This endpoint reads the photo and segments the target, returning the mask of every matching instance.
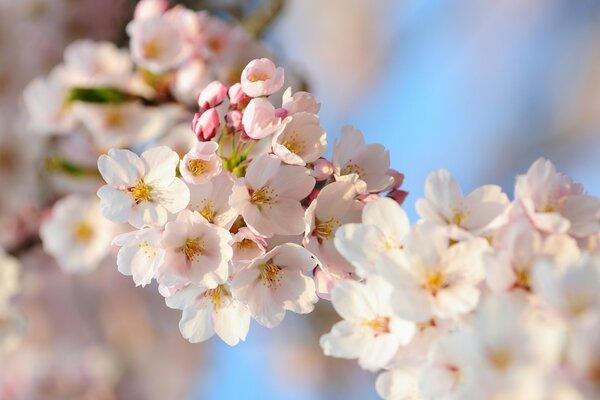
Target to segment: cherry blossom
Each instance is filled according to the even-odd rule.
[[[232,193],[234,182],[233,177],[227,172],[222,172],[206,183],[194,185],[189,185],[190,195],[190,200],[188,209],[198,212],[210,223],[215,224],[229,230],[239,214],[230,206],[228,200]]]
[[[164,146],[159,146],[146,151],[139,157],[134,153],[128,150],[111,149],[107,155],[102,155],[98,160],[98,167],[102,176],[107,183],[97,191],[101,201],[102,214],[108,219],[117,223],[127,222],[137,228],[141,228],[145,225],[162,226],[167,222],[168,213],[177,213],[186,207],[189,202],[189,191],[186,184],[175,176],[179,158],[175,152]]]
[[[233,277],[231,284],[233,296],[247,305],[254,319],[260,324],[270,328],[277,326],[283,319],[287,310],[302,314],[311,313],[318,298],[315,291],[315,283],[309,275],[318,263],[312,254],[300,246],[290,243],[285,243],[256,258],[246,267],[238,271]]]
[[[164,263],[158,272],[158,279],[160,283],[167,286],[192,283],[199,286],[213,288],[225,282],[229,274],[229,268],[228,264],[232,257],[232,250],[228,243],[231,239],[230,233],[224,229],[210,223],[198,213],[187,210],[178,213],[177,219],[166,224],[161,240],[160,245],[165,251]]]
[[[400,318],[393,312],[391,302],[392,286],[380,278],[374,276],[363,283],[348,280],[340,281],[334,287],[332,294],[332,305],[344,320],[334,325],[331,332],[322,337],[320,343],[326,355],[345,358],[358,358],[359,365],[363,368],[371,371],[375,371],[384,367],[388,364],[399,347],[408,344],[413,337],[416,329],[415,323]]]
[[[281,160],[275,156],[265,154],[253,159],[247,169],[245,177],[236,181],[229,202],[232,207],[242,216],[248,227],[258,234],[269,237],[275,234],[286,235],[296,235],[304,232],[303,209],[299,201],[308,196],[314,186],[315,181],[304,167],[296,166],[282,165]]]
[[[155,228],[143,228],[143,229],[122,234],[113,239],[113,244],[121,247],[118,253],[117,260],[118,271],[125,275],[132,276],[134,283],[138,286],[144,286],[150,283],[156,276],[158,269],[162,266],[165,256],[165,249],[161,247],[161,242],[162,232]]]
[[[222,163],[220,158],[216,153],[218,148],[218,144],[214,142],[198,142],[183,158],[179,166],[179,170],[183,178],[187,183],[194,184],[200,184],[208,182],[214,177],[220,174],[222,170]]]
[[[302,112],[287,117],[283,122],[284,127],[277,133],[273,136],[273,152],[283,160],[286,164],[303,165],[315,161],[324,153],[326,146],[326,132],[320,127],[318,115]]]
[[[251,61],[242,71],[241,82],[242,89],[248,96],[252,97],[267,96],[276,92],[283,86],[284,76],[283,68],[274,66],[276,65],[271,60],[264,58]]]

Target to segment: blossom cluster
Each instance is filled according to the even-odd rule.
[[[596,398],[600,395],[598,380],[600,345],[597,333],[600,326],[600,249],[596,246],[600,235],[600,199],[583,193],[582,186],[557,170],[549,160],[538,159],[525,174],[517,177],[514,202],[496,185],[485,185],[464,196],[455,179],[445,170],[434,171],[426,180],[424,197],[415,203],[421,220],[411,226],[403,209],[390,199],[377,199],[363,207],[362,223],[346,224],[337,230],[333,244],[353,266],[358,279],[340,281],[332,288],[332,304],[342,319],[320,340],[325,355],[359,360],[360,367],[373,372],[382,371],[376,382],[377,392],[385,399],[549,399],[573,399]]]
[[[403,201],[405,193],[399,190],[403,175],[389,169],[389,155],[383,146],[365,143],[362,133],[351,127],[344,128],[339,142],[334,144],[332,161],[323,158],[328,143],[318,115],[320,105],[311,93],[287,90],[279,97],[284,81],[284,71],[268,58],[254,59],[243,69],[240,81],[228,87],[220,81],[211,82],[198,96],[199,112],[193,117],[192,128],[198,142],[182,157],[167,146],[155,146],[138,155],[128,150],[112,149],[98,159],[98,168],[107,184],[98,190],[102,215],[114,223],[129,223],[135,230],[117,236],[113,242],[120,247],[117,258],[118,269],[143,287],[156,279],[168,306],[182,310],[180,329],[184,337],[193,342],[201,342],[216,334],[228,344],[233,345],[246,338],[251,318],[269,328],[277,326],[288,311],[304,314],[312,311],[319,296],[328,298],[331,287],[336,281],[353,277],[353,268],[332,245],[336,231],[344,222],[361,222],[361,211],[367,201],[386,195]]]

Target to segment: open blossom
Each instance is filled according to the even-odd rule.
[[[447,318],[455,317],[472,311],[479,301],[480,293],[478,286],[485,276],[483,266],[483,253],[487,248],[487,243],[484,239],[476,238],[450,245],[449,238],[441,228],[425,223],[415,225],[405,240],[404,257],[381,257],[386,263],[380,270],[396,287],[395,298],[409,301],[394,301],[398,314],[417,321],[429,321],[432,317]]]
[[[509,202],[508,197],[504,194],[499,186],[493,185],[484,185],[464,197],[457,181],[444,169],[432,172],[428,177],[425,186],[425,198],[417,201],[415,207],[420,216],[425,220],[440,226],[447,227],[453,239],[460,240],[471,235],[481,235],[489,225],[505,211]]]
[[[287,117],[283,122],[284,128],[274,135],[272,145],[274,154],[278,156],[287,164],[303,165],[317,160],[324,152],[326,148],[326,134],[320,125],[319,117],[313,114],[302,112]]]
[[[393,178],[387,174],[390,166],[389,153],[381,144],[365,144],[364,138],[361,132],[357,129],[350,126],[346,126],[342,128],[340,141],[334,143],[333,155],[334,173],[337,180],[357,180],[357,187],[360,192],[375,192],[383,190],[390,186],[393,182]]]
[[[75,195],[71,195],[60,200],[54,205],[50,217],[42,223],[40,230],[44,250],[55,258],[62,269],[67,273],[82,272],[87,272],[97,267],[108,254],[112,237],[111,223],[102,217],[97,199]]]
[[[178,213],[177,220],[166,223],[161,242],[161,247],[165,249],[165,262],[158,272],[158,280],[162,285],[171,286],[177,284],[186,284],[190,283],[209,288],[213,288],[225,282],[229,274],[228,264],[232,257],[232,250],[228,243],[231,239],[230,233],[224,229],[211,224],[198,213],[187,210]]]
[[[310,252],[298,245],[290,243],[285,243],[274,248],[265,254],[256,258],[246,267],[240,270],[233,276],[231,285],[234,297],[248,305],[252,315],[260,324],[270,328],[277,326],[283,319],[287,310],[302,314],[311,313],[318,298],[316,294],[314,281],[309,275],[315,267],[317,262]]]
[[[198,343],[209,339],[216,333],[224,342],[231,346],[238,344],[240,340],[244,341],[248,332],[250,324],[250,313],[247,306],[232,296],[229,284],[225,283],[209,289],[193,285],[189,285],[179,290],[166,299],[166,303],[169,307],[183,310],[179,326],[182,336],[193,343]]]
[[[367,276],[371,273],[377,272],[381,254],[387,254],[391,257],[399,257],[406,236],[410,229],[410,224],[407,216],[403,209],[393,200],[388,198],[380,198],[366,204],[362,213],[362,223],[356,223],[346,224],[337,231],[335,237],[335,246],[342,255],[354,265],[357,273],[361,276]]]
[[[113,239],[113,244],[121,247],[117,256],[117,264],[119,272],[128,276],[132,276],[134,282],[136,286],[144,286],[150,283],[156,276],[158,269],[164,263],[165,251],[161,246],[162,232],[155,228],[143,228],[143,229],[122,234]]]
[[[273,134],[281,128],[281,119],[276,114],[274,106],[267,100],[261,98],[257,98],[250,101],[243,114],[242,121],[243,128],[248,136],[253,139],[261,139]]]
[[[233,256],[232,260],[235,265],[239,265],[245,262],[248,263],[254,259],[266,253],[267,241],[262,237],[256,234],[246,227],[242,227],[238,231],[232,238],[230,243],[233,249]]]
[[[327,298],[331,288],[337,280],[349,278],[354,273],[354,269],[348,260],[343,257],[335,247],[334,240],[337,230],[345,224],[359,221],[362,207],[361,203],[356,200],[356,191],[351,182],[333,182],[322,189],[307,209],[304,217],[306,226],[303,242],[304,246],[314,254],[320,262],[319,269],[316,278],[318,285],[318,291],[320,296]]]
[[[73,114],[90,132],[95,142],[100,148],[121,147],[131,146],[143,136],[145,126],[150,122],[150,116],[145,107],[136,102],[132,102],[121,104],[95,104],[78,102],[73,107]]]
[[[526,175],[518,176],[515,188],[515,198],[521,204],[534,225],[539,229],[545,232],[558,233],[568,233],[577,237],[584,237],[600,231],[600,222],[597,216],[600,211],[600,199],[584,194],[582,185],[576,183],[569,177],[556,171],[555,167],[550,161],[540,158],[530,167]]]
[[[221,173],[222,167],[221,158],[217,155],[218,143],[210,141],[211,142],[200,142],[185,155],[179,165],[179,170],[184,180],[191,184],[200,184],[205,183]]]
[[[281,165],[281,160],[274,155],[262,154],[252,160],[247,169],[245,177],[237,180],[233,188],[233,192],[229,201],[231,205],[244,219],[248,227],[258,234],[269,237],[275,234],[284,235],[298,235],[304,233],[304,211],[300,203],[312,190],[315,184],[314,178],[310,177],[306,169],[299,166]]]
[[[131,53],[134,60],[138,65],[154,73],[161,73],[166,72],[180,65],[188,55],[190,50],[187,43],[182,27],[177,25],[176,21],[167,14],[163,14],[147,18],[139,19],[135,19],[130,22],[127,27],[127,32],[130,37],[130,43]]]
[[[244,69],[241,76],[241,83],[242,89],[247,95],[251,97],[268,96],[278,91],[283,86],[284,78],[284,73],[283,68],[274,66],[276,65],[270,60],[265,58],[252,60]]]
[[[208,222],[227,229],[231,228],[238,214],[231,206],[228,201],[233,189],[234,179],[230,173],[224,171],[206,183],[195,185],[189,185],[190,193],[190,202],[187,208],[201,214]]]
[[[580,251],[575,240],[565,234],[554,234],[543,237],[526,219],[517,219],[498,229],[493,242],[494,251],[485,255],[486,269],[487,273],[486,282],[491,289],[496,292],[501,292],[513,289],[522,289],[528,291],[532,290],[532,282],[537,263],[541,260],[547,260],[553,262],[556,268],[563,268],[580,258]]]
[[[97,190],[101,201],[102,214],[108,219],[116,223],[122,223],[127,222],[137,228],[141,228],[146,225],[155,226],[163,226],[167,221],[169,212],[176,213],[184,209],[189,204],[189,191],[184,182],[176,177],[176,170],[179,160],[178,154],[163,145],[146,151],[139,157],[134,153],[128,150],[112,149],[105,155],[99,156],[98,167],[101,175],[108,184]]]
[[[344,280],[337,283],[332,292],[332,302],[335,309],[344,320],[334,325],[331,332],[323,336],[320,341],[322,349],[326,355],[345,358],[358,358],[359,365],[363,368],[372,371],[376,371],[384,367],[389,363],[399,347],[408,344],[415,334],[416,326],[414,322],[401,319],[394,314],[390,300],[393,288],[389,284],[379,277],[371,277],[364,283],[348,280]]]
[[[20,285],[21,264],[17,259],[5,253],[5,251],[0,247],[0,308],[4,307],[20,290],[21,284]]]

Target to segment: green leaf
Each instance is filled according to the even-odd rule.
[[[67,100],[70,102],[79,101],[89,103],[98,103],[102,104],[109,103],[122,103],[131,100],[132,96],[118,88],[110,87],[96,87],[92,88],[80,87],[72,87],[67,94]]]

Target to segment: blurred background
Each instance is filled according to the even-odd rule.
[[[432,169],[446,168],[460,181],[465,193],[484,183],[499,183],[511,196],[515,174],[523,173],[538,156],[548,157],[596,196],[600,190],[600,3],[593,0],[506,0],[491,2],[472,0],[376,0],[285,0],[272,23],[263,32],[263,40],[280,62],[301,74],[321,103],[321,120],[332,142],[345,123],[362,129],[368,142],[383,143],[390,151],[393,168],[405,173],[406,209],[415,220],[414,201],[422,195],[425,178]],[[317,339],[338,319],[324,301],[310,317],[288,314],[280,328],[269,330],[253,324],[247,341],[232,349],[217,339],[196,346],[186,342],[177,331],[178,311],[168,310],[154,288],[138,289],[109,262],[88,275],[66,277],[40,249],[32,249],[24,258],[23,291],[19,298],[29,323],[20,349],[0,357],[0,399],[13,399],[26,388],[31,399],[220,399],[250,398],[273,399],[375,399],[374,376],[359,370],[355,362],[330,359],[322,355]],[[63,47],[81,37],[128,43],[123,30],[135,7],[134,0],[0,0],[0,173],[2,196],[0,215],[4,248],[15,231],[26,229],[11,222],[10,181],[15,178],[14,142],[31,152],[34,145],[19,135],[24,123],[18,118],[23,87],[37,75],[45,74],[62,59]],[[266,1],[215,0],[179,2],[195,9],[205,8],[233,17]],[[20,172],[35,168],[25,163],[18,166]]]

